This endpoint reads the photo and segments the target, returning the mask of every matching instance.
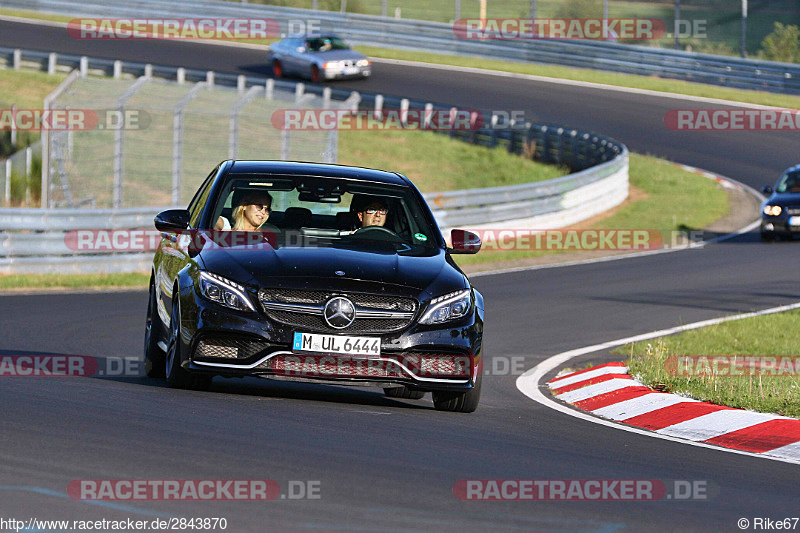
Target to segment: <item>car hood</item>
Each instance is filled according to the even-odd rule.
[[[357,287],[367,291],[392,289],[405,293],[412,292],[422,299],[448,293],[469,286],[466,278],[447,256],[443,250],[433,248],[425,249],[422,255],[411,256],[397,253],[391,245],[382,244],[366,249],[357,249],[337,247],[300,247],[286,246],[273,248],[268,245],[263,245],[256,248],[236,247],[227,248],[217,247],[199,252],[201,267],[209,271],[246,284],[267,287],[318,289],[345,288],[353,290]]]
[[[316,52],[312,53],[313,56],[324,61],[355,60],[364,59],[366,56],[352,49],[346,50],[331,50],[323,52]]]
[[[773,193],[763,204],[777,204],[783,206],[800,206],[800,193]]]

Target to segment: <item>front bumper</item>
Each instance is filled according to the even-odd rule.
[[[327,68],[323,70],[325,79],[345,79],[358,78],[362,77],[365,78],[371,76],[371,66],[364,67],[352,67],[352,70],[344,69],[340,67]]]
[[[473,387],[481,368],[482,320],[476,309],[469,316],[442,326],[420,326],[415,321],[405,329],[396,332],[380,334],[354,334],[360,336],[381,337],[381,357],[375,358],[313,353],[296,353],[291,350],[294,332],[302,329],[273,322],[262,312],[238,312],[206,300],[192,291],[190,300],[181,304],[189,309],[182,314],[182,322],[185,360],[181,364],[188,371],[234,377],[254,376],[290,380],[353,385],[403,385],[420,390],[467,390]]]
[[[762,215],[760,230],[762,234],[768,234],[786,236],[793,236],[796,234],[800,234],[800,225],[793,225],[789,224],[790,217],[780,217]],[[800,218],[797,216],[792,217],[796,219]]]

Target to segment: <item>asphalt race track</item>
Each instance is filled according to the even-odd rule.
[[[67,519],[131,518],[143,520],[171,516],[228,518],[228,531],[503,531],[518,530],[593,531],[638,530],[736,531],[738,518],[767,517],[776,520],[797,515],[797,466],[659,440],[574,419],[530,401],[515,388],[516,375],[493,372],[499,362],[523,356],[525,369],[560,351],[690,322],[800,301],[800,291],[795,280],[797,249],[793,243],[762,244],[755,233],[704,248],[607,262],[478,277],[473,280],[488,304],[485,352],[488,359],[481,404],[475,414],[463,415],[435,412],[430,401],[390,400],[377,391],[259,380],[216,380],[209,394],[168,389],[162,380],[126,377],[3,379],[0,388],[0,517]],[[774,182],[781,170],[795,162],[797,142],[792,133],[680,133],[667,130],[662,120],[667,109],[708,107],[701,103],[506,78],[378,64],[370,81],[335,84],[482,109],[522,109],[533,119],[589,128],[616,137],[636,151],[653,153],[724,174],[756,187]],[[103,358],[140,357],[147,295],[143,292],[0,296],[3,329],[0,355],[71,354]],[[711,498],[706,501],[467,502],[454,497],[453,484],[463,479],[631,479],[707,481]],[[320,499],[261,502],[82,502],[69,499],[65,487],[75,479],[274,479],[285,493],[290,481],[319,481]],[[0,46],[15,46],[234,72],[270,74],[259,51],[189,43],[119,43],[74,41],[62,29],[38,28],[34,36],[29,26],[0,22]]]

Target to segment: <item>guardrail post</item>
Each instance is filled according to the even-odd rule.
[[[30,146],[26,148],[25,155],[25,172],[26,180],[31,176],[32,164],[32,158],[33,154]]]
[[[19,70],[21,66],[21,50],[16,48],[13,52],[12,66],[13,70]]]
[[[303,97],[305,86],[303,83],[298,83],[295,87],[295,102],[297,102]]]
[[[79,68],[80,66],[80,73],[81,77],[86,77],[88,73],[88,57],[83,55],[80,59]]]
[[[214,71],[207,71],[206,76],[206,84],[207,82],[209,88],[213,88],[215,81],[215,76]]]
[[[375,102],[374,119],[381,120],[383,116],[383,110],[384,96],[381,94],[377,94],[375,97]]]
[[[509,135],[508,152],[511,153],[516,153],[515,150],[516,130],[515,132],[513,121],[510,121]]]
[[[48,56],[48,62],[47,71],[49,75],[53,75],[56,73],[57,65],[57,53],[50,53]]]
[[[547,163],[551,161],[552,159],[550,155],[549,129],[547,126],[541,126],[540,130],[542,135],[542,148],[543,146],[542,162]]]
[[[11,179],[11,160],[6,158],[5,165],[5,170],[4,197],[5,205],[10,205],[10,193],[11,189],[10,185]]]
[[[331,93],[331,88],[326,86],[323,90],[322,101],[322,105],[323,109],[329,109],[330,107]]]
[[[431,127],[431,123],[433,112],[433,103],[426,103],[425,106],[424,116],[423,123],[423,129],[428,129]],[[440,127],[439,121],[437,119],[437,128]]]
[[[17,130],[16,126],[10,129],[10,141],[12,150],[14,150],[17,142]],[[16,123],[16,115],[17,107],[15,103],[11,108],[12,110],[12,118],[13,116]]]
[[[153,65],[148,63],[149,64],[145,64],[144,69],[144,74],[143,72],[144,77],[148,78],[152,78],[153,74]]]
[[[406,127],[407,123],[409,106],[409,100],[406,98],[402,98],[400,104],[400,120],[402,125]]]
[[[185,84],[186,79],[185,78],[186,71],[184,67],[179,67],[176,72],[176,82],[181,85]]]
[[[115,60],[113,64],[113,78],[116,79],[120,79],[122,74],[122,61],[118,60]]]
[[[246,87],[246,77],[243,75],[238,75],[237,78],[237,90],[240,94],[245,92]]]
[[[493,112],[490,121],[490,136],[491,138],[489,146],[493,148],[497,146],[497,130],[496,128],[498,120],[498,116]]]
[[[266,80],[265,89],[265,98],[269,100],[273,100],[273,95],[275,82],[273,78],[269,78]]]

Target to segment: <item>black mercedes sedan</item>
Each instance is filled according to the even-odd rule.
[[[144,349],[147,375],[166,378],[171,387],[207,389],[213,376],[234,377],[252,376],[332,384],[382,387],[389,397],[419,399],[431,391],[435,409],[471,413],[480,402],[484,300],[452,258],[455,253],[476,253],[480,247],[478,236],[459,230],[453,247],[448,247],[426,202],[411,181],[398,173],[336,165],[274,161],[223,161],[205,180],[186,209],[167,210],[156,216],[155,225],[162,237],[153,262]]]
[[[774,240],[776,236],[790,238],[800,231],[800,164],[786,170],[782,175],[774,187],[764,186],[763,192],[771,195],[761,204],[761,240]]]

